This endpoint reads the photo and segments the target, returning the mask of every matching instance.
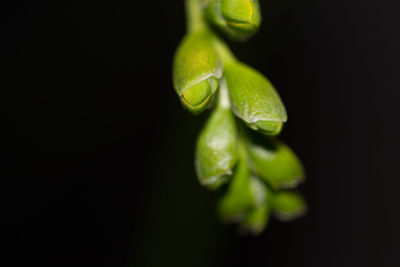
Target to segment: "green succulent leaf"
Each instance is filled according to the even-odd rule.
[[[190,33],[186,36],[178,48],[174,58],[173,71],[173,81],[175,90],[180,98],[183,105],[190,111],[195,114],[201,113],[209,106],[213,97],[219,86],[219,80],[222,75],[222,66],[213,45],[213,39],[212,34],[207,28],[199,31]]]
[[[213,1],[206,7],[205,14],[207,20],[231,38],[241,40],[245,39],[253,35],[258,29],[261,23],[261,12],[258,0],[216,0],[218,1]]]
[[[246,213],[254,206],[254,199],[250,181],[250,172],[248,168],[246,160],[240,160],[234,174],[231,182],[226,193],[221,200],[218,207],[218,212],[220,217],[223,221],[234,222],[242,221],[245,217]]]
[[[307,206],[305,201],[301,194],[295,191],[290,191],[282,190],[284,191],[279,191],[274,194],[272,201],[272,206],[273,212],[275,217],[282,221],[289,221],[297,218],[304,215],[307,211]]]
[[[287,116],[285,108],[278,94],[270,82],[260,73],[248,66],[242,63],[233,60],[232,62],[226,65],[224,71],[224,77],[226,79],[232,105],[232,109],[236,116],[242,119],[250,127],[267,135],[275,135],[279,134],[283,127],[283,125],[287,120]]]
[[[276,139],[270,138],[254,133],[247,131],[246,145],[249,158],[249,165],[252,171],[261,178],[265,180],[273,189],[286,188],[294,188],[300,183],[304,181],[304,170],[301,163],[293,151],[286,145],[282,142]]]
[[[230,109],[229,100],[227,90],[222,82],[217,106],[213,111],[198,139],[196,149],[196,170],[200,183],[213,189],[217,188],[225,181],[227,176],[231,174],[238,157],[238,135],[236,127],[235,119]]]
[[[272,192],[267,188],[265,184],[256,177],[252,177],[250,181],[251,185],[251,189],[254,200],[254,207],[248,213],[244,220],[240,223],[239,228],[239,232],[244,233],[250,233],[254,235],[259,235],[264,231],[268,224],[271,210],[271,206]]]

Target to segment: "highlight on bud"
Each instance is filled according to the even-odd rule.
[[[227,180],[227,177],[232,174],[232,170],[238,158],[238,136],[236,128],[235,119],[230,109],[226,86],[225,88],[222,83],[217,104],[198,139],[196,148],[195,161],[197,175],[201,184],[210,188],[211,189],[216,189]]]
[[[247,124],[251,128],[267,135],[276,135],[280,133],[284,124],[287,120],[287,116],[285,108],[278,94],[272,84],[260,73],[248,66],[239,62],[235,61],[226,65],[224,71],[224,76],[227,82],[233,112]]]
[[[248,131],[246,139],[247,150],[249,155],[249,165],[251,170],[257,175],[264,180],[274,189],[279,189],[294,188],[300,183],[304,181],[305,174],[301,163],[293,151],[282,142],[275,139],[266,138],[258,134]]]
[[[295,191],[289,191],[283,190],[285,191],[279,191],[275,193],[272,202],[272,209],[275,217],[282,221],[289,221],[305,215],[307,211],[307,206],[305,201],[301,194]]]
[[[205,11],[206,19],[230,37],[236,39],[246,39],[255,33],[258,29],[261,23],[261,12],[258,0],[218,0],[210,2]]]
[[[175,90],[179,96],[184,107],[195,114],[201,113],[209,106],[213,97],[219,86],[219,80],[222,75],[222,67],[213,45],[211,33],[207,30],[191,33],[185,37],[181,44],[178,48],[174,58],[173,71],[173,81]]]

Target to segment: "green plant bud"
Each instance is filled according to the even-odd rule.
[[[264,204],[264,205],[257,207],[248,214],[244,221],[240,223],[239,228],[239,233],[243,234],[247,234],[249,233],[253,235],[258,235],[262,233],[266,228],[268,225],[270,217],[270,207],[268,204]]]
[[[218,0],[210,3],[207,7],[205,13],[206,19],[222,31],[228,36],[234,39],[246,39],[255,33],[258,29],[261,23],[261,13],[258,0]]]
[[[250,127],[267,135],[276,135],[280,133],[284,124],[287,120],[287,116],[285,108],[278,94],[270,82],[261,74],[247,65],[236,61],[233,61],[226,65],[224,71],[224,77],[226,79],[232,105],[232,109],[236,116],[242,119]]]
[[[213,96],[219,86],[219,80],[222,75],[222,67],[216,52],[213,46],[212,35],[208,30],[201,30],[201,31],[190,33],[182,42],[175,55],[173,67],[173,81],[175,90],[179,96],[184,106],[190,111],[195,114],[200,113],[206,109],[212,101]]]
[[[271,187],[275,189],[284,188],[291,188],[295,187],[304,180],[304,170],[301,163],[293,151],[283,143],[275,139],[267,138],[261,135],[248,131],[248,138],[246,138],[246,142],[249,159],[249,165],[252,171],[261,178],[268,182]]]
[[[297,192],[293,191],[279,191],[274,194],[272,201],[272,209],[275,217],[282,221],[289,221],[304,215],[307,211],[307,206],[305,201],[301,194]]]
[[[232,169],[238,158],[238,136],[234,117],[230,109],[229,99],[226,87],[224,87],[224,81],[221,87],[217,106],[213,111],[210,117],[200,135],[197,141],[196,152],[196,169],[199,180],[201,184],[207,186],[211,189],[215,189],[232,173]]]
[[[250,179],[250,172],[248,168],[246,160],[240,160],[235,170],[232,181],[229,185],[227,192],[221,200],[218,207],[218,213],[220,217],[223,221],[232,222],[237,222],[242,221],[245,217],[246,213],[254,206],[254,199],[251,186]]]
[[[259,235],[264,231],[268,224],[270,216],[271,205],[272,193],[258,178],[252,176],[251,181],[251,188],[254,199],[254,207],[248,214],[244,220],[240,223],[239,228],[239,233],[249,233],[255,235]]]

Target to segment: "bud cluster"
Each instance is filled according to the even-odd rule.
[[[173,67],[173,81],[174,87],[184,107],[194,114],[198,114],[212,108],[210,116],[199,136],[196,144],[195,167],[200,184],[212,190],[220,190],[222,194],[217,213],[224,222],[238,223],[240,231],[255,234],[261,234],[268,223],[271,214],[284,222],[305,214],[307,208],[304,199],[295,189],[304,179],[304,171],[302,165],[292,150],[275,137],[281,132],[287,120],[286,110],[276,90],[266,77],[257,71],[236,59],[227,46],[217,34],[219,32],[234,40],[245,40],[257,31],[261,22],[260,6],[257,0],[186,0],[188,23],[188,33],[176,51]]]

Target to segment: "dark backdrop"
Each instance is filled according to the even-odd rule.
[[[171,64],[173,53],[185,31],[183,1],[27,1],[1,1],[1,87],[2,131],[1,146],[1,238],[6,247],[0,260],[11,260],[6,266],[236,266],[399,266],[400,214],[399,138],[400,26],[398,1],[346,0],[261,0],[264,18],[261,32],[247,43],[231,44],[236,55],[268,76],[277,87],[287,107],[290,119],[281,137],[301,156],[307,170],[309,180],[301,188],[309,202],[310,212],[306,218],[284,224],[273,220],[265,233],[258,238],[237,236],[233,228],[220,225],[215,214],[216,195],[198,186],[193,165],[193,150],[195,138],[207,115],[193,117],[180,106],[171,84]]]

